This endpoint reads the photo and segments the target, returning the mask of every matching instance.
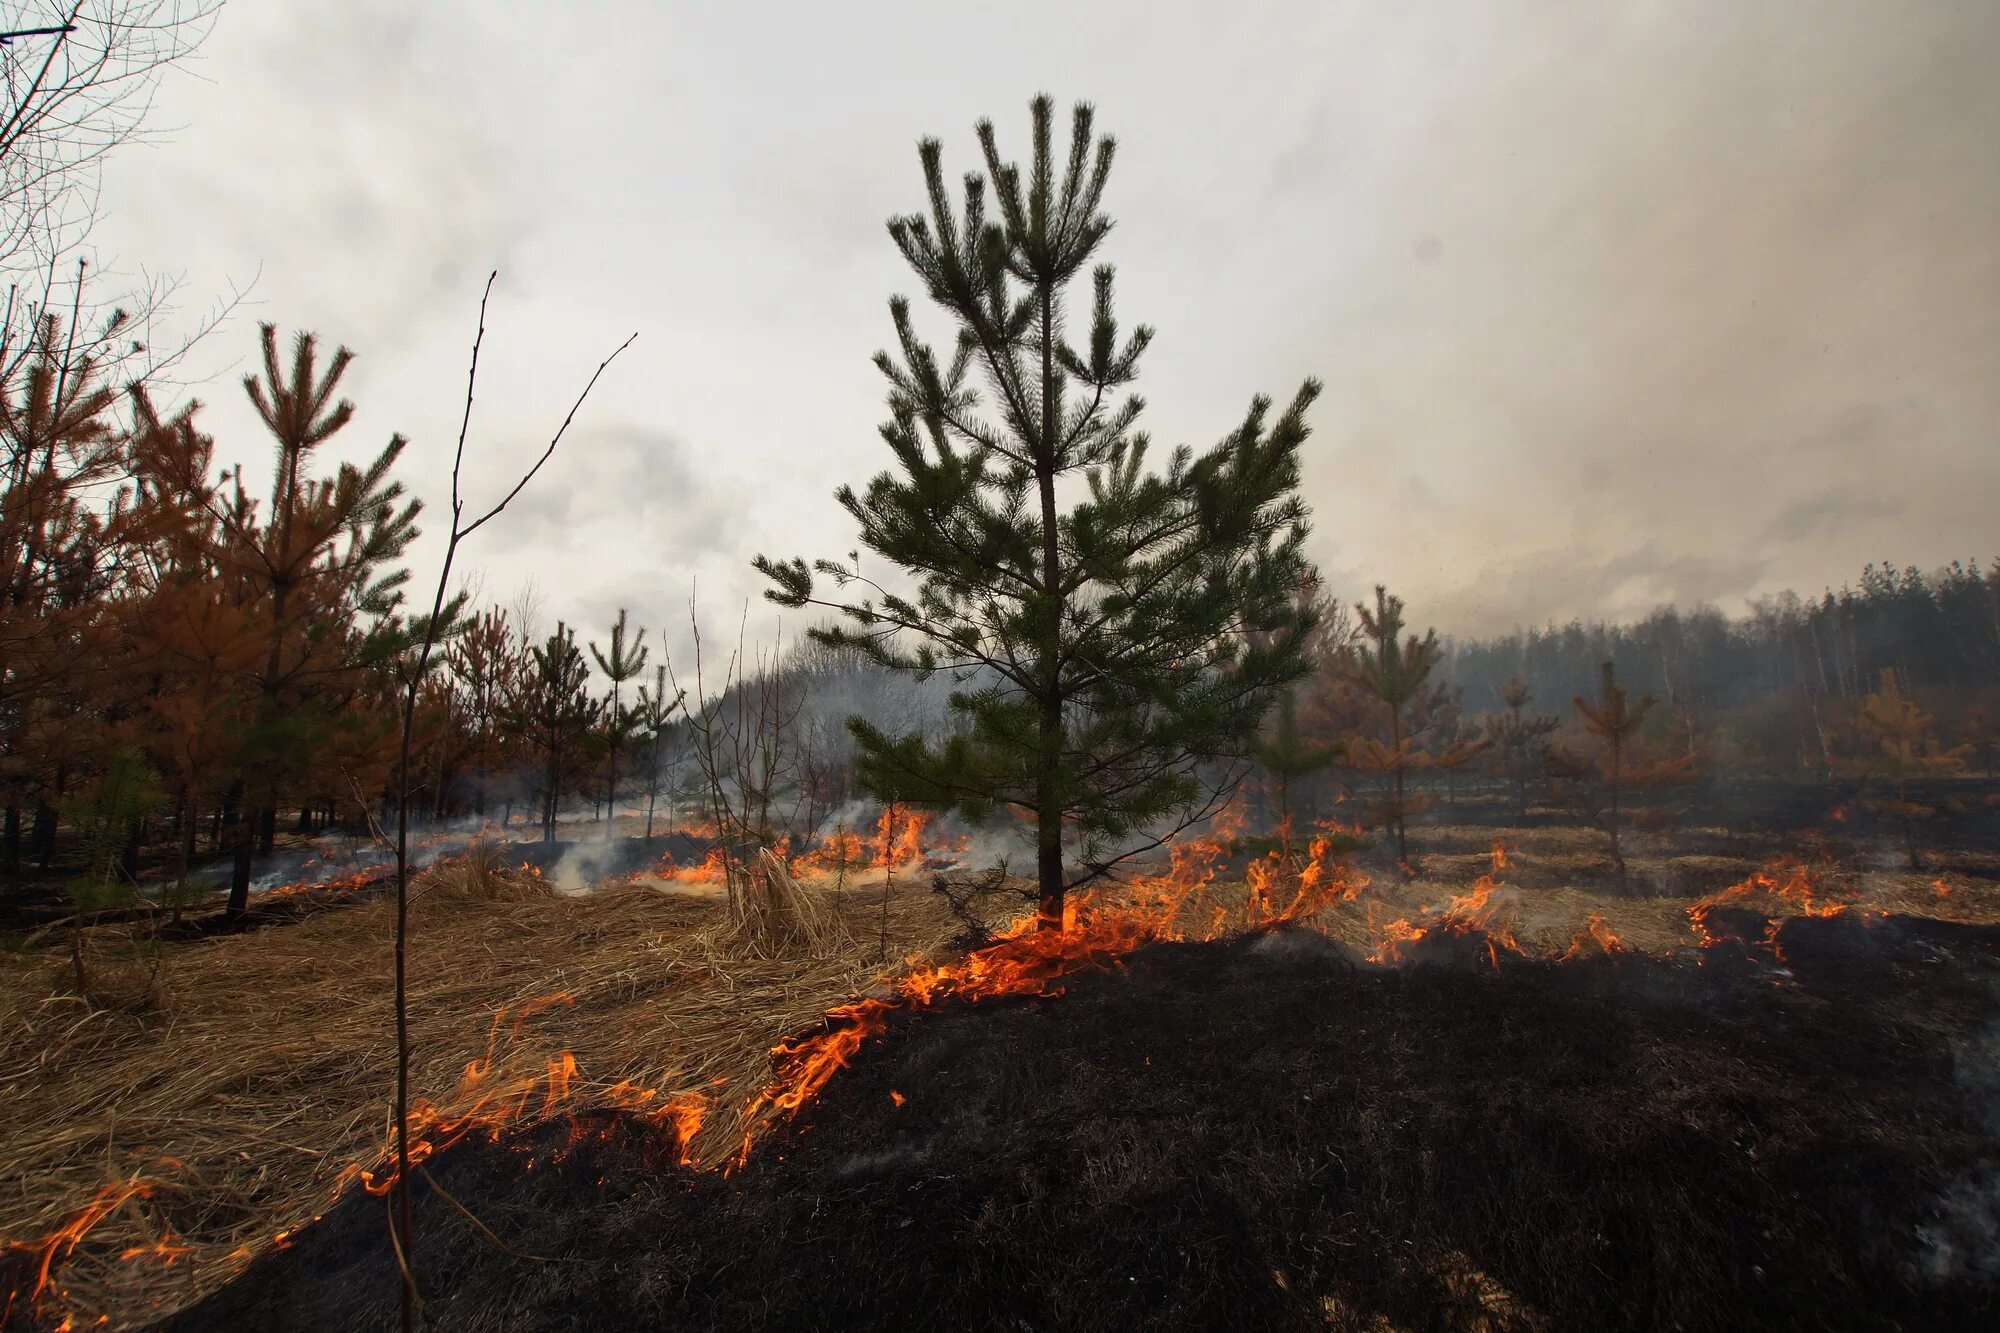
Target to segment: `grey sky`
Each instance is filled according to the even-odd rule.
[[[718,633],[759,589],[750,555],[838,555],[854,544],[831,490],[880,470],[881,381],[867,357],[890,339],[886,298],[915,289],[882,224],[923,204],[915,140],[940,135],[952,177],[978,164],[972,123],[990,114],[1010,155],[1026,156],[1027,98],[1090,99],[1121,148],[1107,200],[1123,321],[1158,327],[1141,376],[1155,439],[1206,445],[1229,430],[1256,391],[1284,400],[1309,373],[1326,380],[1305,467],[1321,567],[1352,597],[1379,578],[1406,595],[1419,622],[1466,634],[1570,615],[1635,616],[1668,599],[1740,608],[1747,595],[1843,582],[1870,559],[1930,564],[1995,552],[2000,421],[2000,5],[1880,0],[1006,5],[270,3],[236,0],[194,69],[162,90],[158,116],[174,133],[111,164],[98,240],[121,269],[184,273],[189,306],[257,274],[256,304],[200,351],[219,454],[263,465],[267,452],[237,386],[263,317],[355,348],[350,456],[407,433],[409,485],[440,507],[481,280],[499,267],[471,451],[478,497],[534,455],[595,363],[634,328],[640,332],[533,493],[466,552],[501,601],[532,575],[546,607],[601,638],[618,604],[683,644],[690,581]]]

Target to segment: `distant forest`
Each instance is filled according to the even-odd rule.
[[[1883,563],[1865,566],[1858,583],[1808,599],[1791,592],[1760,600],[1741,618],[1712,609],[1662,609],[1634,624],[1581,623],[1522,630],[1500,638],[1447,643],[1440,673],[1462,692],[1466,709],[1483,711],[1500,707],[1497,692],[1510,677],[1519,678],[1550,709],[1565,710],[1573,697],[1592,693],[1601,662],[1615,661],[1620,679],[1633,693],[1655,695],[1662,708],[1654,730],[1687,732],[1728,766],[1779,775],[1822,772],[1854,707],[1878,687],[1885,669],[1938,720],[1952,742],[1969,745],[1990,765],[1995,706],[2000,703],[2000,559],[1988,565],[1955,562],[1933,574]]]

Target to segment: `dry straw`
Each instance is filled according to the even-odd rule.
[[[385,1142],[394,1063],[389,980],[391,906],[373,902],[317,915],[294,925],[170,948],[155,1009],[93,1005],[63,992],[62,968],[43,958],[9,958],[0,977],[0,1124],[0,1237],[18,1243],[51,1236],[92,1210],[103,1212],[79,1243],[56,1251],[60,1310],[122,1327],[145,1323],[218,1287],[257,1254],[328,1206],[347,1167],[377,1165]],[[588,1106],[622,1083],[673,1096],[702,1093],[713,1108],[692,1148],[701,1161],[720,1161],[744,1136],[738,1114],[771,1075],[770,1049],[782,1037],[816,1029],[829,1008],[879,984],[875,939],[859,947],[844,934],[832,895],[758,866],[746,914],[732,921],[723,904],[639,886],[566,897],[486,851],[423,875],[412,888],[413,1090],[447,1112],[464,1109],[467,1063],[492,1057],[483,1088],[537,1080],[564,1050],[577,1061],[568,1105]],[[940,952],[958,928],[933,894],[912,891],[892,897],[887,913],[896,957]],[[872,917],[882,880],[873,875],[844,892]],[[38,1257],[16,1248],[8,1278]]]

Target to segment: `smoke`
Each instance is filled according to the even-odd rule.
[[[282,849],[256,862],[249,889],[253,895],[288,886],[309,886],[329,882],[371,869],[394,865],[396,857],[393,840],[335,830],[315,837],[302,846]],[[408,850],[411,869],[421,869],[446,856],[459,852],[481,836],[491,836],[495,831],[491,823],[472,815],[426,825],[413,831]],[[232,865],[227,860],[189,871],[189,881],[194,884],[219,886],[231,878]]]
[[[1920,1248],[1909,1264],[1917,1279],[1941,1286],[1967,1279],[2000,1280],[2000,1167],[1989,1163],[1963,1173],[1938,1196],[1934,1219],[1916,1229]],[[2000,1138],[2000,1021],[1973,1036],[1953,1043],[1954,1080],[1971,1096],[1986,1132]]]
[[[610,822],[606,821],[568,845],[554,863],[543,870],[544,879],[560,892],[578,893],[601,884],[615,860],[618,845],[609,835]]]
[[[1912,1264],[1917,1279],[1941,1286],[1968,1280],[1989,1281],[2000,1278],[2000,1169],[1989,1165],[1970,1171],[1953,1183],[1938,1199],[1936,1219],[1917,1228],[1917,1239],[1923,1247]]]
[[[1889,548],[1920,564],[1941,563],[1981,521],[1968,495],[1992,491],[1995,381],[1982,371],[2000,346],[2000,249],[1989,222],[2000,202],[2000,168],[1984,144],[2000,120],[2000,91],[1986,73],[2000,56],[2000,13],[1985,4],[1723,3],[1536,6],[1531,20],[1509,8],[1368,7],[1327,19],[1314,52],[1335,72],[1374,56],[1393,57],[1375,78],[1326,77],[1279,165],[1286,202],[1323,234],[1334,275],[1297,285],[1292,364],[1327,376],[1328,394],[1305,485],[1342,563],[1359,560],[1464,634],[1579,616],[1635,617],[1664,601],[1736,604],[1762,590],[1821,586]],[[1270,281],[1233,266],[1232,283]]]

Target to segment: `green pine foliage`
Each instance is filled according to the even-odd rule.
[[[615,826],[618,759],[620,749],[639,735],[641,720],[636,711],[621,704],[622,685],[638,676],[646,664],[649,651],[643,642],[646,632],[642,627],[627,640],[628,611],[621,607],[611,633],[609,652],[602,652],[594,642],[589,644],[590,655],[610,682],[611,690],[604,717],[605,738],[609,754],[606,809],[608,820]]]
[[[918,335],[906,297],[889,302],[901,355],[874,358],[891,385],[882,436],[897,463],[860,490],[842,486],[836,497],[860,527],[862,545],[907,574],[913,587],[899,590],[862,577],[856,563],[756,560],[778,605],[830,607],[847,620],[813,635],[919,677],[954,672],[953,733],[935,742],[849,720],[860,751],[858,777],[880,798],[955,810],[976,822],[1009,811],[1035,827],[1042,926],[1060,927],[1065,893],[1156,841],[1149,831],[1201,818],[1219,783],[1215,759],[1242,760],[1275,693],[1309,672],[1304,640],[1314,620],[1291,596],[1312,574],[1303,550],[1310,514],[1296,492],[1306,413],[1320,386],[1308,380],[1274,421],[1269,399],[1256,397],[1240,426],[1207,452],[1177,447],[1156,472],[1131,385],[1153,332],[1142,325],[1120,340],[1110,264],[1092,264],[1113,223],[1099,210],[1115,150],[1110,136],[1092,142],[1092,109],[1076,107],[1066,165],[1055,157],[1050,98],[1032,102],[1033,152],[1027,168],[1001,160],[990,121],[977,126],[987,172],[966,174],[959,208],[950,201],[938,140],[920,144],[930,215],[893,218],[888,229],[932,302],[957,328],[946,358]],[[814,573],[869,593],[859,603],[819,597]],[[1089,267],[1087,315],[1072,289]],[[1076,847],[1077,871],[1066,868],[1065,834]],[[1064,337],[1074,322],[1084,326],[1080,345]]]
[[[589,695],[589,662],[576,643],[575,631],[562,621],[543,643],[529,647],[531,665],[520,695],[509,702],[505,715],[507,727],[541,752],[544,762],[542,801],[542,841],[553,843],[567,761],[574,760],[590,728],[600,720],[604,704]]]

